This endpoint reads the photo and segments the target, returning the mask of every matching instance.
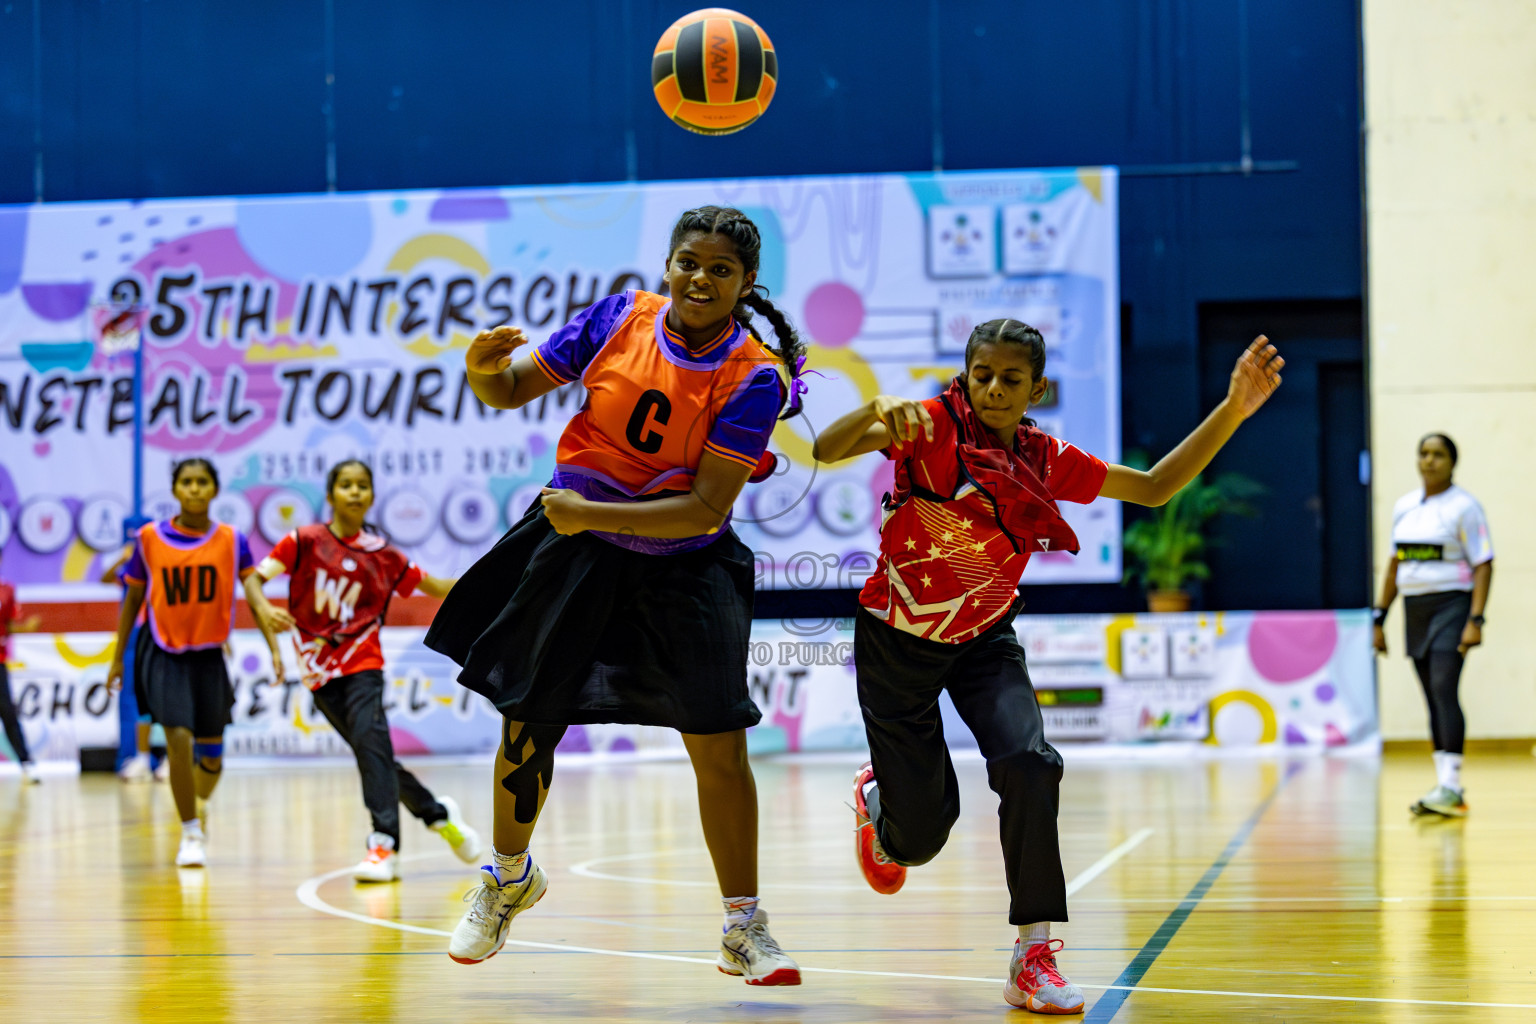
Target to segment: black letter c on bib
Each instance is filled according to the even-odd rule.
[[[628,422],[626,433],[627,440],[636,450],[648,454],[655,454],[662,447],[663,437],[658,431],[651,430],[641,433],[647,426],[647,420],[654,414],[655,424],[663,426],[667,424],[671,413],[671,404],[666,395],[658,390],[651,389],[642,394]]]

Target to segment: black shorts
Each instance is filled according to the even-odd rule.
[[[698,735],[727,732],[755,725],[762,715],[748,693],[747,669],[754,581],[752,554],[730,530],[702,549],[665,555],[635,552],[586,533],[563,537],[554,530],[537,504],[455,584],[437,614],[424,642],[464,667],[458,681],[490,699],[509,720],[545,725],[621,723],[663,726]]]
[[[167,652],[154,641],[151,628],[141,628],[135,655],[134,686],[141,713],[147,712],[153,721],[167,728],[186,728],[197,738],[222,737],[225,726],[232,722],[234,692],[221,648],[180,652]]]
[[[1456,651],[1471,611],[1471,592],[1454,590],[1404,597],[1406,649],[1410,657],[1416,659],[1426,657],[1430,651]]]

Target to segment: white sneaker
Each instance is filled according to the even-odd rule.
[[[182,837],[175,863],[179,867],[204,867],[206,858],[205,837],[200,834],[192,834],[184,833]]]
[[[153,771],[153,779],[157,782],[167,782],[169,778],[169,762],[168,758],[163,758]]]
[[[148,755],[140,753],[125,761],[117,773],[119,778],[125,783],[136,782],[148,782],[152,776],[152,772]]]
[[[372,883],[386,883],[398,880],[398,859],[389,837],[374,832],[369,838],[369,848],[365,857],[353,870],[353,877],[357,882]]]
[[[547,877],[543,871],[530,857],[523,878],[518,881],[503,881],[495,864],[481,867],[482,884],[464,896],[471,906],[455,929],[450,941],[449,957],[457,963],[476,964],[493,956],[504,946],[511,919],[541,900],[547,888]]]
[[[437,800],[448,811],[448,817],[428,827],[443,837],[449,844],[456,856],[465,863],[474,863],[481,851],[481,840],[478,832],[464,822],[460,808],[456,801],[451,797],[443,796]]]
[[[1005,983],[1004,998],[1010,1005],[1036,1013],[1070,1015],[1082,1013],[1085,1001],[1081,989],[1060,973],[1054,955],[1064,945],[1059,939],[1026,945],[1017,939],[1009,967],[1009,980]]]
[[[727,930],[722,937],[716,966],[722,973],[744,977],[748,985],[767,986],[791,986],[801,984],[801,975],[797,964],[784,953],[767,930],[768,918],[767,912],[758,908],[750,919]]]

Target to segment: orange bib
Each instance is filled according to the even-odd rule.
[[[175,545],[160,534],[157,523],[142,526],[138,537],[145,567],[149,622],[159,647],[171,652],[218,647],[228,638],[233,625],[235,588],[238,571],[239,549],[235,530],[227,524],[215,524],[198,545],[187,547]]]

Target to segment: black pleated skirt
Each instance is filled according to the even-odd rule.
[[[138,630],[133,681],[138,708],[166,728],[187,728],[197,738],[221,737],[225,726],[231,723],[235,697],[222,648],[176,652],[165,650],[154,640],[152,627],[145,625]]]
[[[754,580],[752,554],[729,529],[704,549],[660,556],[628,550],[586,533],[563,537],[554,530],[537,504],[455,584],[433,621],[424,642],[461,665],[460,683],[489,698],[509,720],[547,725],[625,723],[670,727],[686,733],[707,734],[731,731],[756,724],[762,715],[748,693],[747,668]]]

